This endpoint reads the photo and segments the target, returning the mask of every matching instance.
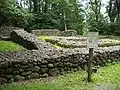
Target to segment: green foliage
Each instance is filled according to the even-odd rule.
[[[1,16],[0,21],[0,25],[11,25],[20,27],[24,27],[24,28],[28,25],[29,21],[29,19],[30,21],[32,17],[33,18],[32,14],[28,13],[26,10],[21,8],[17,5],[16,5],[14,0],[10,1],[12,0],[7,0],[3,1],[4,0],[0,1],[0,8],[1,6],[0,11],[0,18]]]
[[[119,26],[120,22],[113,22],[115,23],[112,22],[110,23],[104,23],[103,22],[102,27],[99,28],[99,30],[100,34],[105,35],[113,35],[116,36],[114,35],[119,36],[120,34],[120,24]]]
[[[116,2],[119,0],[116,0],[115,4],[111,4],[109,3],[108,7],[107,5],[106,16],[101,13],[102,9],[102,4],[101,0],[88,0],[86,6],[86,7],[82,5],[82,0],[19,0],[19,3],[16,3],[16,0],[1,0],[0,3],[0,26],[3,25],[11,25],[24,28],[28,31],[35,29],[45,29],[43,28],[50,29],[69,30],[69,29],[74,30],[76,30],[78,34],[84,34],[84,35],[89,31],[98,31],[100,34],[105,35],[120,35],[120,28],[119,23],[120,25],[119,8],[115,6],[118,5],[119,7],[119,2]]]
[[[78,2],[77,0],[43,0],[44,1],[38,0],[20,0],[17,4],[15,0],[5,0],[5,3],[3,0],[1,1],[0,2],[0,21],[0,25],[11,25],[15,26],[22,27],[29,31],[29,30],[36,29],[45,29],[43,28],[50,29],[56,29],[65,30],[65,24],[67,29],[73,29],[78,31],[78,34],[83,27],[82,21],[83,23],[84,18],[82,14],[81,6]],[[22,4],[23,3],[25,4]]]
[[[25,49],[21,46],[17,44],[10,41],[0,41],[0,51],[18,51],[23,50]]]
[[[83,36],[86,36],[87,35],[89,31],[89,27],[88,23],[85,23],[85,24],[82,30],[83,34]]]

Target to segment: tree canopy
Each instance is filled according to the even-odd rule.
[[[25,28],[26,30],[39,29],[45,29],[43,28],[50,29],[68,30],[70,29],[75,30],[79,33],[77,34],[83,34],[89,31],[99,31],[101,35],[102,34],[110,34],[119,35],[120,33],[119,28],[120,30],[119,22],[120,24],[119,20],[120,16],[119,17],[120,11],[120,1],[118,0],[109,0],[109,2],[105,5],[106,9],[105,16],[102,12],[103,4],[102,5],[102,0],[1,0],[0,3],[0,25],[10,25],[14,26],[21,27]],[[85,3],[86,1],[86,5],[83,5],[83,1]]]

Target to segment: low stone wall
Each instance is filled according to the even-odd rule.
[[[77,31],[73,30],[67,30],[69,31],[64,31],[60,32],[60,35],[58,36],[67,36],[65,37],[72,36],[76,36],[77,35]]]
[[[58,36],[60,33],[60,31],[56,29],[42,29],[40,30],[32,30],[32,33],[38,36],[42,36],[40,35],[47,36]]]
[[[45,42],[38,39],[37,36],[33,35],[34,34],[28,33],[29,32],[22,30],[24,29],[20,29],[18,30],[13,30],[11,33],[11,39],[12,41],[17,43],[30,50],[35,49],[36,50],[40,49],[38,50],[44,51],[48,49],[51,49],[52,48],[51,44],[47,43],[45,43]]]
[[[10,33],[14,30],[21,29],[19,27],[7,26],[1,26],[0,29],[0,36],[3,37],[10,37]]]
[[[63,74],[87,68],[88,54],[88,50],[83,48],[84,49],[73,49],[59,50],[58,49],[59,53],[53,52],[45,54],[37,50],[30,50],[18,52],[0,52],[0,82],[1,84],[24,80],[34,79],[38,78],[51,76],[55,76],[59,74]],[[108,63],[115,62],[120,60],[120,46],[116,46],[114,47],[100,48],[99,50],[95,50],[95,52],[93,60],[93,64],[94,66],[101,65],[99,66],[104,66]]]
[[[0,52],[0,84],[7,83],[24,80],[34,79],[38,78],[51,76],[55,76],[59,74],[63,74],[87,68],[87,62],[89,58],[88,55],[88,51],[86,48],[72,49],[56,49],[51,46],[51,44],[44,42],[38,39],[37,36],[34,35],[26,32],[26,31],[19,29],[21,30],[16,30],[12,31],[11,36],[12,40],[17,43],[20,44],[30,50],[21,51],[7,52]],[[101,65],[99,66],[104,66],[108,63],[115,62],[120,60],[120,46],[115,46],[111,47],[108,47],[100,48],[97,50],[95,50],[95,52],[93,60],[93,65],[96,66]]]
[[[76,36],[77,34],[78,33],[74,30],[62,31],[55,29],[42,29],[40,30],[32,30],[32,33],[38,36],[42,36],[40,35],[47,36]]]

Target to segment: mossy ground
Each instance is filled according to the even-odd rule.
[[[0,41],[0,51],[18,51],[23,50],[25,49],[21,46],[13,42],[9,41]]]

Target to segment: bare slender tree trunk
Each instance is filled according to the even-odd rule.
[[[63,15],[64,13],[64,30],[67,31],[66,19],[66,18],[65,9]]]
[[[22,7],[22,0],[20,2],[20,7]]]
[[[111,22],[115,22],[114,21],[112,17],[112,0],[110,0],[109,3],[109,8],[108,15],[110,19]]]
[[[33,0],[33,4],[34,6],[33,11],[36,13],[38,13],[38,9],[39,11],[38,6],[38,0]]]
[[[32,12],[32,2],[33,1],[29,0],[29,12]]]
[[[47,13],[48,9],[48,0],[45,0],[44,11],[44,13]]]

